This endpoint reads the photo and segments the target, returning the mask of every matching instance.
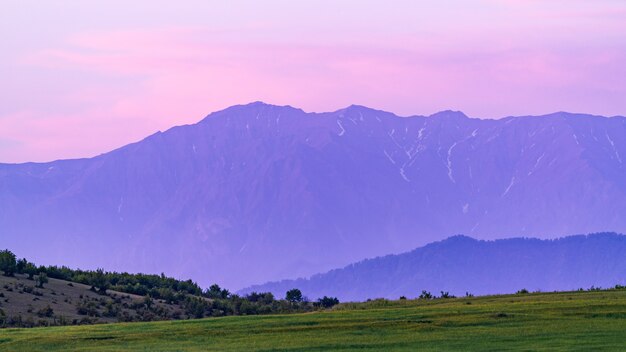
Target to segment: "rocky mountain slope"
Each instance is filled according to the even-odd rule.
[[[626,230],[626,118],[557,113],[538,117],[509,117],[498,120],[471,119],[459,112],[445,111],[429,116],[402,117],[356,105],[330,113],[307,113],[292,107],[255,103],[232,107],[212,114],[196,124],[176,127],[94,158],[43,163],[0,164],[0,246],[44,264],[63,263],[75,267],[148,272],[193,278],[204,285],[215,282],[232,289],[283,278],[305,276],[339,267],[364,258],[404,251],[460,233],[484,239],[518,236],[554,237],[574,233]]]

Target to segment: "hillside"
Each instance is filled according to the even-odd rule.
[[[215,318],[186,321],[100,325],[92,326],[0,330],[0,350],[15,351],[134,351],[139,350],[162,351],[328,351],[332,350],[351,351],[502,351],[506,350],[529,351],[622,351],[626,341],[626,290],[611,290],[607,291],[551,293],[464,298],[457,299],[377,301],[339,306],[335,310],[305,314]]]
[[[335,297],[325,297],[314,302],[303,299],[301,291],[294,289],[284,293],[284,299],[277,298],[271,293],[253,293],[239,296],[215,284],[204,290],[192,280],[181,281],[164,275],[136,274],[113,272],[73,269],[63,266],[38,266],[24,258],[17,260],[15,254],[8,250],[0,250],[0,312],[0,328],[79,325],[100,323],[189,319],[213,316],[299,313],[328,308],[340,303]]]
[[[241,315],[300,313],[329,308],[339,303],[336,298],[328,297],[313,302],[303,299],[300,291],[285,292],[277,298],[270,293],[253,293],[241,296],[231,293],[215,284],[204,290],[191,280],[182,281],[162,275],[154,275],[107,272],[101,269],[94,271],[76,270],[63,266],[37,266],[25,259],[16,260],[14,254],[8,250],[1,250],[0,255],[0,306],[0,328],[80,325],[102,323],[170,320]]]
[[[292,107],[254,103],[233,107],[211,114],[197,124],[176,127],[94,158],[43,163],[0,164],[0,230],[3,246],[43,264],[63,263],[75,267],[159,273],[196,280],[206,286],[214,282],[233,289],[284,278],[307,276],[376,256],[405,251],[460,233],[487,239],[515,236],[555,237],[575,233],[626,230],[626,169],[622,159],[626,157],[626,118],[559,113],[535,117],[509,117],[498,120],[471,119],[459,112],[445,111],[428,116],[403,117],[357,105],[329,113],[308,113]]]
[[[596,287],[612,287],[617,284],[626,285],[626,236],[612,233],[573,236],[552,240],[545,240],[522,238],[487,241],[476,240],[465,236],[456,236],[398,255],[392,255],[366,260],[335,270],[313,276],[309,279],[287,280],[244,288],[240,293],[256,291],[282,292],[296,286],[311,299],[331,294],[344,301],[383,297],[395,299],[401,296],[416,297],[424,290],[438,294],[443,290],[455,295],[463,295],[467,292],[479,295],[516,292],[521,289],[548,291]]]
[[[15,277],[0,276],[0,327],[26,327],[56,325],[70,325],[117,322],[124,321],[141,321],[179,319],[189,318],[182,303],[170,304],[163,300],[150,300],[150,304],[146,304],[146,297],[142,296],[110,290],[105,294],[100,294],[91,290],[91,286],[83,284],[50,278],[48,283],[44,284],[42,288],[37,286],[35,280],[28,280],[27,275],[16,274]]]

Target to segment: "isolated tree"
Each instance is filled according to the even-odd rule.
[[[293,303],[301,302],[303,299],[302,292],[298,289],[294,288],[286,292],[286,300]]]
[[[33,263],[27,262],[23,270],[23,273],[27,274],[29,280],[33,280],[34,279],[34,275],[38,273],[38,269]]]
[[[4,273],[5,276],[13,276],[16,271],[17,267],[16,256],[12,252],[7,249],[7,250],[0,251],[0,268]]]
[[[42,272],[38,274],[37,279],[37,287],[42,288],[45,286],[43,285],[49,282],[47,274],[44,272]]]
[[[98,292],[101,294],[106,294],[106,290],[108,289],[109,285],[109,283],[107,279],[103,270],[99,268],[91,275],[90,282],[92,289],[98,288]]]

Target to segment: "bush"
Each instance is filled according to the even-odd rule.
[[[434,296],[429,292],[425,290],[423,290],[419,297],[419,299],[425,299],[429,300],[434,298]]]
[[[457,298],[453,295],[449,294],[449,292],[445,291],[440,291],[441,295],[440,298],[444,299],[453,298]]]
[[[272,304],[275,300],[274,295],[270,292],[268,292],[262,293],[253,292],[245,296],[245,299],[251,302],[265,304]]]
[[[109,301],[105,306],[105,309],[103,313],[103,316],[108,317],[115,317],[118,315],[119,311],[119,307],[112,302]]]
[[[199,318],[204,318],[205,312],[208,308],[208,304],[205,299],[198,297],[188,297],[185,301],[184,306],[186,314],[190,317]]]
[[[325,297],[319,299],[316,303],[317,306],[324,308],[330,308],[338,304],[339,304],[339,300],[335,297],[331,297],[323,296]]]
[[[37,312],[37,316],[42,317],[52,317],[54,314],[54,312],[52,308],[48,305],[46,307],[41,309]]]
[[[97,303],[93,301],[83,300],[77,304],[77,314],[83,315],[87,315],[93,317],[99,317],[100,313],[97,308]]]

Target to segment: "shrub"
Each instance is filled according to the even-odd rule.
[[[112,302],[107,302],[106,306],[105,304],[105,309],[103,313],[103,316],[108,317],[116,317],[118,314],[119,313],[119,309],[117,305],[116,305]]]
[[[441,296],[440,297],[440,298],[444,299],[453,298],[457,298],[453,295],[452,295],[447,291],[440,291]]]
[[[434,296],[429,292],[425,290],[423,290],[419,297],[419,299],[425,299],[429,300],[434,298]]]
[[[262,293],[253,292],[245,296],[245,299],[251,302],[265,304],[269,304],[273,303],[275,299],[273,293],[269,292]]]
[[[54,312],[52,308],[48,305],[46,307],[41,309],[37,312],[37,316],[42,317],[52,317],[54,314]]]
[[[203,318],[208,307],[208,304],[205,299],[198,297],[188,297],[185,301],[184,306],[186,314],[190,317],[199,318]]]
[[[100,312],[98,311],[96,302],[92,301],[83,300],[77,303],[77,314],[83,315],[87,315],[93,317],[98,317],[100,316]]]
[[[318,306],[324,308],[330,308],[334,306],[335,305],[339,304],[339,300],[335,297],[329,297],[325,296],[321,298],[316,302],[317,307]]]

